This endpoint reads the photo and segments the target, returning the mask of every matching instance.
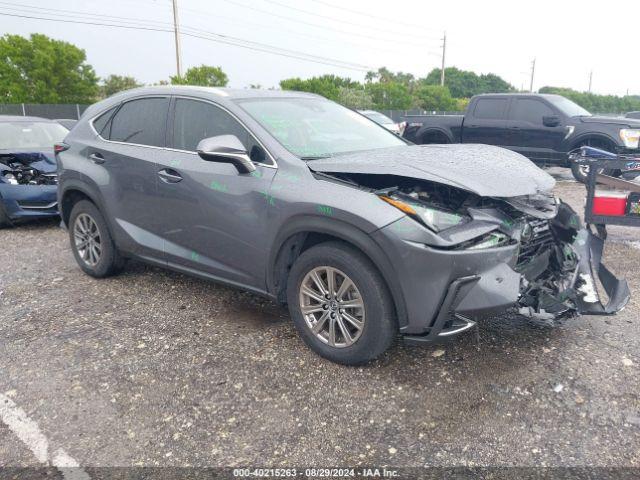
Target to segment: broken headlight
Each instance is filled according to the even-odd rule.
[[[415,201],[410,197],[391,194],[393,195],[380,195],[379,198],[402,211],[408,215],[434,231],[438,232],[465,223],[470,219],[468,216],[442,208]]]
[[[475,250],[492,248],[499,247],[507,245],[511,242],[510,238],[506,234],[499,232],[492,232],[481,238],[478,242],[466,247],[469,250]]]

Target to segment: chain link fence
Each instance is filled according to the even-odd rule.
[[[79,119],[83,112],[88,108],[89,104],[25,104],[0,104],[0,115],[32,116],[53,119]]]

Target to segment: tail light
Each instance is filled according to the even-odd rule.
[[[627,205],[627,200],[628,194],[619,192],[596,192],[596,193],[593,199],[593,204],[592,211],[594,215],[613,216],[625,216]]]
[[[70,147],[69,145],[63,142],[58,143],[54,144],[54,153],[56,154],[60,153],[69,149]]]

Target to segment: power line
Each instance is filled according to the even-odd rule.
[[[390,22],[390,18],[374,15],[370,13],[357,10],[330,3],[322,0],[311,0],[311,1],[336,9],[348,12],[367,17],[374,19],[383,21],[387,23]],[[419,29],[424,30],[424,25],[421,25],[404,22],[400,20],[391,20],[391,23],[403,25],[410,27]]]
[[[335,22],[367,29],[371,30],[372,26],[340,19],[330,16],[321,14],[282,3],[276,0],[262,0],[268,3],[302,13]],[[376,27],[376,31],[380,31],[393,34],[394,35],[401,35],[406,37],[410,37],[433,40],[433,37],[430,38],[423,35],[419,35],[405,32],[400,32],[396,30],[384,29]]]
[[[305,61],[348,69],[362,71],[372,70],[372,67],[342,61],[326,57],[313,56],[302,52],[289,51],[265,44],[260,44],[257,42],[249,42],[260,46],[258,47],[244,44],[239,42],[248,42],[245,40],[209,32],[205,35],[183,31],[183,35],[238,47]],[[32,15],[25,15],[0,12],[0,16],[4,16],[57,22],[121,28],[135,30],[163,32],[173,33],[173,29],[165,29],[157,27],[149,27],[117,24],[114,22],[110,23],[54,18],[48,18]],[[294,53],[284,53],[286,52],[296,52]]]
[[[234,0],[223,0],[224,2],[238,6],[256,12],[264,13],[264,14],[301,24],[324,30],[336,32],[350,37],[355,36],[375,41],[388,43],[389,42],[400,43],[413,46],[414,48],[417,46],[415,41],[408,41],[364,34],[355,32],[351,32],[321,25],[311,22],[305,21],[289,16],[278,14],[267,10],[255,8],[255,7],[240,3]]]

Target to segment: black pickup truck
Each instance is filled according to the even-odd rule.
[[[576,179],[585,182],[588,171],[585,167],[569,161],[568,152],[582,146],[587,145],[613,152],[639,153],[640,120],[618,117],[594,117],[586,110],[565,97],[545,94],[486,94],[472,97],[464,115],[440,115],[406,116],[407,125],[403,137],[417,144],[467,143],[498,145],[520,153],[540,165],[556,165],[570,167]],[[618,172],[606,172],[614,175]]]

